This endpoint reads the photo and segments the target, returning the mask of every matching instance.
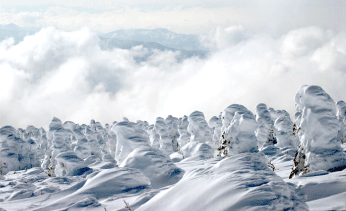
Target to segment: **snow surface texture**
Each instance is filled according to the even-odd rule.
[[[0,127],[0,210],[167,210],[346,210],[346,183],[345,156],[346,142],[344,144],[346,104],[342,101],[335,103],[319,86],[302,86],[295,96],[297,110],[295,124],[286,111],[269,108],[263,103],[255,107],[256,115],[241,105],[233,104],[224,109],[219,117],[213,116],[207,124],[203,112],[195,111],[187,116],[177,118],[170,115],[166,118],[158,117],[153,125],[145,121],[130,122],[126,117],[121,121],[103,126],[98,122],[91,120],[89,125],[81,125],[68,121],[63,124],[59,118],[53,118],[48,131],[30,126],[25,129],[16,129],[10,126]]]

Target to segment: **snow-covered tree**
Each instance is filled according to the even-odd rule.
[[[218,148],[219,152],[218,156],[228,156],[244,152],[253,152],[257,150],[257,140],[255,135],[255,131],[257,128],[257,124],[254,114],[245,107],[241,105],[237,104],[232,104],[224,109],[222,113],[222,132],[220,140],[220,147]]]
[[[189,122],[188,123],[188,118],[185,114],[180,120],[178,127],[179,137],[177,141],[178,141],[180,148],[182,148],[184,146],[189,142],[191,135],[187,130],[187,129]]]
[[[338,138],[338,133],[341,128],[337,116],[337,111],[336,106],[332,98],[319,86],[309,86],[305,85],[298,90],[295,96],[296,107],[298,111],[296,115],[296,123],[299,129],[298,134],[300,142],[299,148],[294,159],[294,165],[291,173],[290,178],[297,174],[310,172],[320,170],[333,170],[345,167],[345,160],[346,156],[341,147],[341,142]]]
[[[195,111],[188,116],[188,120],[189,124],[188,125],[187,130],[191,135],[189,143],[188,143],[179,150],[183,154],[184,158],[190,157],[197,156],[205,158],[210,158],[214,156],[214,150],[207,144],[205,143],[210,143],[212,140],[212,136],[208,125],[206,121],[203,113],[199,111]]]
[[[256,135],[258,143],[258,147],[261,148],[267,145],[273,145],[277,143],[276,136],[276,130],[274,126],[274,121],[273,121],[269,111],[268,112],[267,107],[265,104],[261,103],[256,106],[256,121],[258,125],[258,127],[256,131]]]
[[[339,131],[338,138],[342,143],[346,143],[346,103],[343,101],[339,101],[336,103],[337,111],[337,117],[340,123],[340,127],[341,127]]]
[[[220,145],[219,140],[220,142],[221,131],[222,123],[221,118],[219,118],[215,116],[214,116],[209,120],[208,125],[209,126],[211,130],[212,136],[213,137],[211,146],[215,148],[216,148]]]

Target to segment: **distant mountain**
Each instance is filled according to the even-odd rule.
[[[0,41],[10,37],[13,37],[15,41],[15,43],[17,43],[23,40],[25,36],[34,34],[39,31],[39,29],[31,28],[29,29],[20,27],[16,25],[11,23],[12,24],[0,25]]]
[[[199,39],[197,35],[187,34],[180,34],[161,28],[151,30],[147,29],[137,29],[119,30],[102,35],[100,36],[106,38],[111,38],[119,40],[124,40],[142,42],[155,42],[162,45],[170,48],[187,50],[190,51],[194,51],[205,50],[201,45]]]
[[[132,30],[120,30],[99,36],[101,49],[106,50],[111,50],[115,48],[126,49],[130,49],[133,47],[141,45],[149,50],[149,53],[140,58],[136,58],[137,61],[144,61],[148,57],[154,53],[154,50],[167,51],[179,51],[180,55],[176,58],[180,61],[195,56],[200,58],[204,58],[208,52],[203,50],[202,49],[197,35],[192,35],[178,34],[165,29],[156,29],[152,30],[142,29],[134,29]],[[0,25],[0,41],[10,37],[14,38],[16,43],[21,42],[25,36],[34,34],[40,30],[31,28],[29,29],[20,27],[14,24],[9,24],[5,25]]]
[[[108,38],[100,37],[100,45],[101,49],[106,50],[111,50],[115,48],[126,49],[131,49],[131,48],[136,46],[140,46],[140,45],[149,50],[148,55],[147,53],[144,57],[138,58],[135,59],[138,61],[143,61],[147,59],[147,57],[148,57],[154,53],[154,50],[167,51],[173,51],[175,52],[179,50],[180,54],[177,58],[179,62],[187,58],[193,57],[193,56],[201,58],[203,58],[207,55],[207,51],[197,50],[190,50],[178,49],[165,46],[160,44],[156,42],[145,42],[141,41],[125,40],[121,40],[113,38]]]

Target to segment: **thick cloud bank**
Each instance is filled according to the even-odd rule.
[[[99,48],[100,41],[96,34],[85,28],[78,31],[68,32],[60,31],[53,28],[46,28],[15,45],[11,38],[0,42],[0,126],[11,125],[15,127],[25,127],[30,123],[37,127],[48,125],[53,116],[59,116],[63,121],[70,120],[86,124],[91,119],[97,119],[103,123],[110,123],[125,116],[134,121],[138,118],[154,123],[156,116],[182,116],[196,110],[203,111],[207,119],[218,114],[228,105],[235,103],[242,104],[254,113],[256,104],[263,103],[270,107],[294,113],[294,101],[292,97],[302,84],[315,84],[323,87],[335,101],[346,100],[345,88],[346,74],[346,34],[338,34],[315,27],[302,28],[291,31],[279,38],[261,34],[251,34],[242,27],[235,26],[225,29],[221,28],[203,37],[203,43],[212,50],[206,59],[193,58],[177,61],[180,52],[158,51],[147,57],[148,50],[140,46],[127,50],[116,49],[104,51]]]

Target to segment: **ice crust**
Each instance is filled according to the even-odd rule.
[[[37,128],[31,125],[24,129],[5,126],[0,128],[0,210],[128,210],[125,206],[125,202],[134,210],[310,210],[342,210],[346,209],[346,204],[342,202],[346,192],[345,156],[346,118],[346,104],[343,100],[335,103],[320,86],[302,86],[295,95],[296,109],[295,120],[284,110],[275,110],[262,103],[255,107],[255,115],[244,106],[237,104],[230,105],[218,116],[214,116],[207,122],[203,113],[196,110],[189,115],[179,118],[169,115],[165,118],[158,117],[153,125],[145,121],[132,122],[127,118],[102,126],[100,122],[93,120],[88,124],[80,125],[70,121],[64,122],[54,116],[47,132],[42,128]]]

